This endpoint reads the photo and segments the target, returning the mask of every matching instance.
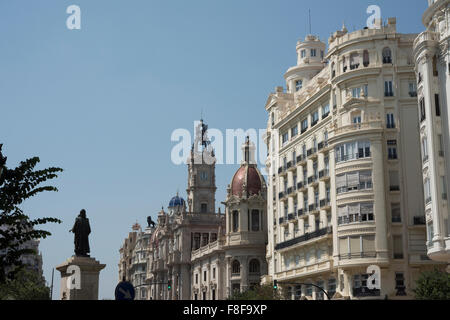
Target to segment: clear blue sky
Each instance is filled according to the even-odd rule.
[[[44,261],[44,275],[49,282],[52,268],[73,254],[73,235],[68,232],[80,208],[86,208],[93,232],[91,236],[91,255],[107,265],[100,277],[100,298],[113,298],[114,288],[118,281],[119,248],[136,220],[145,225],[146,216],[156,214],[179,189],[182,196],[186,196],[187,168],[171,163],[170,152],[175,143],[169,138],[176,127],[192,130],[193,121],[200,118],[201,109],[208,126],[222,130],[240,128],[264,128],[267,122],[264,105],[268,95],[277,85],[284,85],[282,74],[296,62],[295,43],[308,33],[308,8],[312,9],[312,31],[326,41],[331,33],[341,28],[344,21],[350,31],[364,27],[367,19],[366,8],[372,4],[380,5],[383,18],[397,17],[398,31],[405,33],[423,32],[421,17],[427,5],[427,0],[368,1],[364,0],[269,1],[257,0],[178,0],[114,0],[43,1],[1,0],[0,6],[0,143],[4,143],[9,168],[28,157],[37,156],[41,158],[41,167],[58,166],[66,170],[54,183],[61,191],[40,196],[27,202],[25,208],[32,217],[54,216],[62,219],[64,224],[47,226],[54,235],[40,243]],[[217,202],[224,201],[227,186],[238,165],[218,165],[217,170]],[[66,25],[66,8],[73,3],[81,7],[81,30],[67,30]],[[54,297],[59,298],[59,275],[56,271]]]

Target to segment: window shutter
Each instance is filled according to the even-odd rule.
[[[351,251],[349,251],[353,254],[356,254],[361,252],[360,247],[360,236],[355,236],[357,237],[350,237],[350,247]]]
[[[348,254],[348,242],[347,238],[340,238],[339,241],[339,251],[340,255],[344,255]]]
[[[375,252],[375,236],[363,236],[363,252],[367,253],[371,252]]]
[[[344,174],[342,175],[336,176],[336,188],[339,188],[347,186],[346,177],[346,175]]]
[[[361,183],[365,182],[363,183],[371,182],[372,180],[372,178],[371,171],[364,171],[360,172],[360,181]]]
[[[359,183],[359,172],[352,172],[347,174],[347,186],[349,187],[353,187],[358,185]]]
[[[346,216],[347,216],[348,212],[348,207],[346,206],[342,206],[344,207],[338,207],[338,215],[339,217]]]
[[[365,204],[361,204],[361,211],[360,209],[361,214],[368,214],[373,213],[373,204],[371,203],[363,203]]]

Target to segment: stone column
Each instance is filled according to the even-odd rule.
[[[248,284],[248,257],[246,256],[244,257],[242,257],[241,268],[241,292],[243,292],[247,290],[249,285]]]
[[[56,267],[56,268],[61,274],[61,300],[98,300],[99,276],[100,271],[105,268],[106,264],[101,264],[93,258],[89,257],[72,256],[72,257]]]
[[[374,192],[374,210],[376,230],[376,242],[375,246],[379,257],[387,260],[389,259],[388,254],[387,229],[387,223],[385,205],[386,202],[385,197],[386,191],[385,193],[386,184],[384,180],[384,170],[383,147],[381,139],[371,140],[371,151],[373,167],[373,171],[372,175]]]

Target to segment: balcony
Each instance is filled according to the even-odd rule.
[[[390,191],[400,191],[400,186],[396,185],[391,185],[390,187]]]
[[[318,119],[314,120],[311,122],[311,127],[313,127],[318,123]]]
[[[307,233],[301,236],[276,245],[274,250],[279,250],[283,249],[288,248],[297,244],[308,241],[312,239],[319,238],[328,235],[332,234],[332,227],[330,227],[326,228],[320,229],[311,233]]]
[[[330,204],[330,199],[324,199],[320,200],[320,208],[322,208],[329,207],[331,203]]]
[[[304,188],[304,186],[303,182],[299,182],[297,185],[297,189],[300,190]]]
[[[409,92],[409,96],[412,97],[417,97],[417,92]]]
[[[326,113],[322,115],[322,120],[326,118],[327,118],[330,113],[329,111],[327,112]]]
[[[368,122],[356,123],[344,126],[334,129],[335,135],[338,135],[356,131],[357,130],[367,130],[378,129],[382,129],[383,126],[381,121],[370,121]]]
[[[299,217],[305,214],[303,209],[299,209],[297,212],[297,216]]]
[[[279,224],[283,224],[285,220],[284,217],[280,217],[282,218],[279,218]]]
[[[425,216],[414,216],[413,221],[414,225],[424,225],[426,224],[426,220]]]
[[[297,159],[297,164],[299,164],[307,160],[306,159],[303,155],[302,155],[298,155],[296,161]]]
[[[290,221],[295,220],[295,214],[291,213],[292,214],[288,214],[288,220]]]
[[[384,96],[387,97],[393,97],[394,95],[393,91],[388,91],[384,93]]]
[[[438,41],[439,39],[439,33],[427,31],[423,31],[425,32],[420,33],[415,40],[413,44],[413,46],[414,48],[423,42],[430,41]]]
[[[360,64],[359,63],[357,64],[351,64],[350,66],[350,70],[353,70],[358,69]]]
[[[319,171],[319,179],[324,179],[329,178],[329,169],[326,169]]]
[[[318,210],[319,208],[319,204],[312,204],[308,206],[308,211],[311,213]]]
[[[308,128],[302,128],[301,130],[301,134],[305,133],[306,132]]]
[[[350,260],[351,259],[372,258],[376,258],[377,257],[377,253],[375,252],[361,252],[357,253],[351,253],[339,255],[339,259],[343,259],[342,260],[346,259]]]
[[[293,193],[293,188],[291,187],[287,189],[287,194],[289,195]]]
[[[318,178],[318,174],[316,174],[308,178],[308,184],[313,184],[317,182]]]
[[[362,182],[355,186],[351,186],[351,187],[346,186],[340,187],[336,189],[337,194],[340,194],[355,191],[365,190],[372,189],[373,185],[372,186],[372,181],[368,181],[366,182]]]
[[[280,192],[278,196],[279,196],[279,199],[282,199],[286,197],[286,193],[284,192]]]

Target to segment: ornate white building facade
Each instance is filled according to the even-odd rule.
[[[330,37],[328,54],[324,45],[315,35],[297,43],[298,62],[285,73],[287,89],[280,87],[267,99],[266,108],[269,115],[267,142],[269,153],[266,165],[269,169],[268,198],[269,243],[267,247],[268,274],[263,281],[268,282],[273,280],[294,299],[327,299],[326,295],[311,284],[324,288],[329,295],[354,299],[373,298],[411,298],[415,281],[420,273],[436,264],[427,258],[424,203],[422,186],[419,138],[418,121],[413,52],[414,34],[401,34],[396,32],[396,18],[391,18],[378,29],[364,29],[349,33],[345,26]],[[371,264],[381,268],[381,288],[369,290],[367,286],[367,268]]]
[[[222,203],[226,206],[225,233],[220,228],[218,240],[192,252],[192,300],[208,300],[225,299],[235,291],[240,292],[260,284],[262,275],[267,274],[267,265],[265,257],[265,248],[267,240],[267,215],[266,211],[267,197],[267,192],[265,180],[258,169],[254,159],[254,146],[248,139],[243,146],[243,160],[241,166],[236,172],[227,190],[227,200]]]
[[[215,157],[207,136],[207,126],[201,122],[196,139],[188,159],[188,175],[187,202],[177,194],[170,200],[167,212],[162,209],[158,214],[157,225],[150,225],[143,233],[137,225],[125,241],[120,251],[119,278],[132,282],[136,290],[136,299],[167,300],[181,300],[198,299],[208,300],[225,299],[235,290],[244,291],[251,286],[259,284],[263,274],[267,273],[267,264],[265,258],[265,248],[267,237],[266,184],[254,161],[254,147],[248,140],[244,146],[244,161],[234,176],[225,203],[226,213],[216,212],[215,203]],[[141,280],[145,271],[145,281]]]
[[[422,155],[422,167],[425,203],[424,208],[426,214],[427,234],[427,246],[429,258],[438,261],[450,262],[450,224],[447,186],[449,185],[450,151],[450,120],[448,111],[450,86],[450,58],[449,47],[450,25],[450,0],[428,0],[429,6],[423,16],[423,20],[426,30],[419,35],[414,42],[414,57],[416,65],[417,83],[419,107],[419,116],[420,136]]]

